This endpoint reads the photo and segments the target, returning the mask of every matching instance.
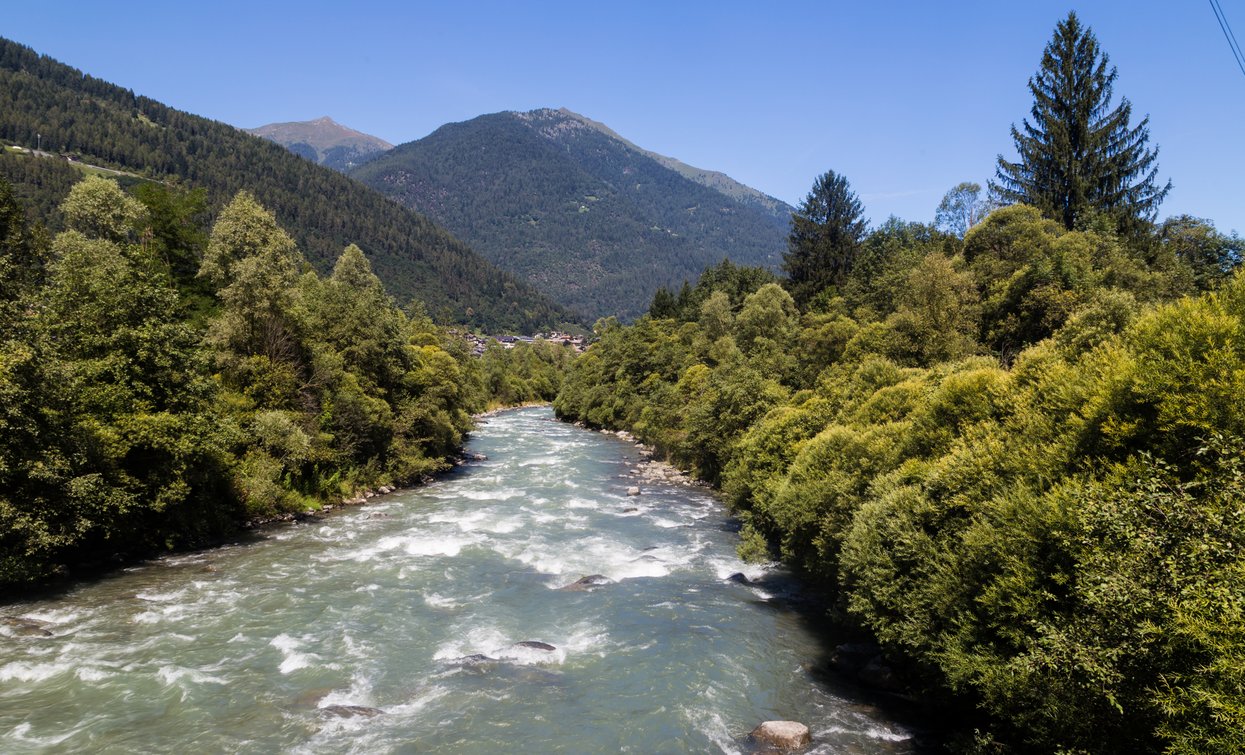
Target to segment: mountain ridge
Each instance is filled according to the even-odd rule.
[[[213,213],[242,189],[250,190],[292,235],[309,261],[321,272],[328,272],[346,245],[354,243],[365,251],[389,292],[402,303],[418,298],[436,318],[499,331],[535,332],[575,318],[527,284],[505,273],[425,216],[414,213],[337,172],[299,158],[281,146],[226,124],[186,113],[87,74],[11,40],[0,38],[0,91],[7,92],[6,107],[0,110],[0,140],[29,146],[39,140],[44,150],[89,158],[90,163],[126,169],[147,178],[205,189]],[[19,196],[34,196],[45,209],[60,202],[49,193],[60,189],[76,170],[63,161],[6,155],[0,161],[0,167],[16,186]],[[47,209],[43,219],[56,221],[55,209]]]
[[[326,115],[309,121],[295,121],[271,123],[253,128],[242,128],[245,132],[271,140],[312,161],[343,172],[362,164],[377,155],[392,149],[394,145],[380,138],[341,124]]]
[[[348,174],[408,207],[431,216],[502,268],[516,274],[561,303],[591,317],[613,315],[634,319],[644,312],[659,286],[676,287],[726,257],[739,264],[777,268],[783,250],[790,219],[686,177],[603,125],[567,110],[540,109],[526,112],[505,111],[444,125],[422,139],[400,145]]]
[[[605,124],[561,106],[556,112],[578,119],[617,139],[689,179],[736,199],[762,207],[784,222],[788,222],[791,214],[795,209],[783,201],[736,180],[723,172],[696,167],[683,162],[676,158],[652,151],[639,146],[622,136]]]

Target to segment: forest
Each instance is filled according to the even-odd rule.
[[[344,246],[355,243],[370,257],[388,292],[402,302],[418,298],[440,322],[459,321],[494,331],[532,332],[578,318],[485,260],[433,222],[330,169],[301,158],[275,144],[219,122],[185,113],[91,76],[0,37],[0,91],[5,92],[5,106],[0,111],[0,140],[28,148],[38,147],[62,157],[41,159],[9,153],[0,157],[0,172],[45,225],[60,228],[56,208],[69,181],[82,174],[62,156],[135,174],[146,180],[206,191],[207,208],[216,213],[242,189],[252,193],[274,213],[318,272],[328,273]]]
[[[1145,121],[1130,125],[1127,101],[1109,108],[1114,69],[1107,69],[1093,34],[1072,15],[1060,23],[1033,80],[1033,118],[1013,132],[1020,160],[1000,162],[989,193],[968,182],[948,192],[932,225],[890,219],[871,231],[846,178],[831,171],[820,177],[793,220],[783,277],[723,262],[680,291],[659,290],[647,315],[629,327],[607,318],[594,326],[598,340],[572,367],[554,406],[560,417],[597,427],[625,428],[721,491],[742,522],[740,555],[759,560],[781,559],[833,595],[836,618],[873,638],[918,697],[960,713],[959,751],[1228,753],[1245,751],[1245,347],[1245,273],[1239,272],[1243,242],[1194,217],[1154,218],[1169,185],[1159,181]]]
[[[357,497],[362,491],[417,482],[451,466],[474,414],[497,404],[549,400],[557,392],[569,349],[551,343],[491,348],[477,359],[462,340],[431,321],[420,302],[398,308],[357,245],[344,247],[328,275],[318,275],[274,216],[249,193],[242,190],[207,225],[204,193],[143,182],[127,193],[113,180],[91,175],[71,187],[57,209],[66,229],[54,235],[27,221],[27,211],[0,179],[0,590],[22,589],[62,575],[164,551],[220,542],[247,523],[301,514]]]

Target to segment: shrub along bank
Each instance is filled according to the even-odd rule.
[[[554,406],[561,417],[629,431],[722,490],[743,521],[741,553],[758,558],[779,557],[838,594],[838,611],[871,633],[920,689],[946,692],[983,714],[973,747],[1041,752],[1239,752],[1245,749],[1245,316],[1245,273],[1231,274],[1239,244],[1187,219],[1123,238],[1103,229],[1069,231],[1022,204],[996,211],[961,239],[893,220],[861,240],[852,272],[799,307],[783,288],[756,271],[717,268],[680,294],[658,293],[653,313],[629,327],[599,321],[597,342],[573,365]],[[1204,267],[1206,245],[1190,247],[1190,238],[1213,241],[1217,263]]]
[[[432,323],[417,301],[402,310],[385,293],[361,248],[346,246],[329,276],[317,275],[270,212],[244,191],[237,195],[207,229],[202,194],[144,183],[131,196],[107,178],[89,177],[73,187],[60,208],[67,229],[53,236],[29,226],[9,187],[0,181],[0,589],[28,586],[63,572],[67,567],[213,542],[247,521],[305,511],[355,496],[359,490],[414,481],[449,466],[471,424],[471,416],[496,401],[550,400],[559,387],[561,354],[524,348],[476,359],[463,342]]]

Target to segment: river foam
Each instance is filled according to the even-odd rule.
[[[745,735],[761,720],[790,717],[810,724],[816,739],[810,751],[916,752],[909,729],[850,702],[852,691],[834,688],[808,672],[828,650],[803,619],[775,597],[793,590],[777,566],[744,564],[733,553],[737,539],[721,505],[703,489],[645,480],[640,496],[627,496],[640,451],[621,439],[551,422],[547,408],[495,415],[472,439],[470,451],[488,456],[434,482],[295,524],[264,530],[246,542],[144,564],[51,598],[0,608],[10,621],[0,625],[0,751],[115,752],[213,751],[494,753],[514,750],[540,752],[752,752]]]

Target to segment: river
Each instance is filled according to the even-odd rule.
[[[800,615],[773,591],[778,572],[740,562],[734,555],[736,536],[720,503],[705,490],[674,484],[643,484],[640,496],[627,496],[639,450],[617,438],[556,422],[545,407],[506,412],[483,421],[468,449],[486,456],[430,484],[299,523],[270,528],[243,543],[147,562],[46,598],[0,606],[0,724],[0,752],[222,752],[663,753],[748,752],[747,731],[765,719],[796,719],[811,726],[814,752],[916,753],[913,732],[855,692],[813,671],[828,650]],[[559,590],[586,575],[604,575],[611,582],[588,590]],[[764,581],[761,586],[727,581],[737,571]]]

